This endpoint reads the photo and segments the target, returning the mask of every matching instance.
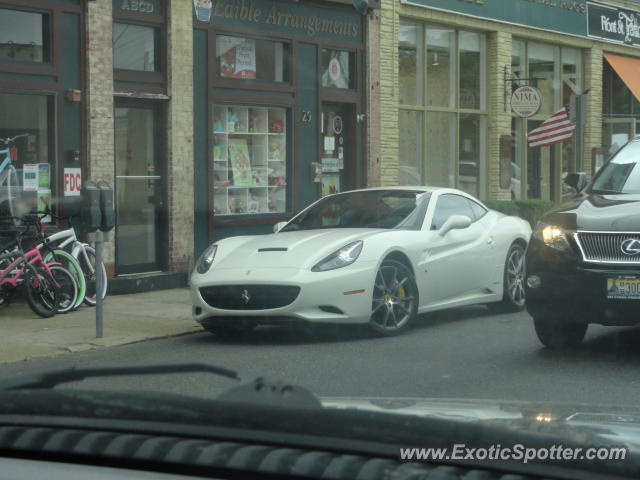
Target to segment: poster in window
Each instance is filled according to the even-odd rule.
[[[256,53],[255,40],[225,36],[218,36],[216,40],[217,44],[217,52],[220,59],[220,76],[227,78],[256,79]]]
[[[50,165],[47,163],[38,163],[38,189],[44,189],[46,190],[50,188]]]
[[[322,177],[322,196],[324,196],[340,192],[340,174],[324,174]]]
[[[233,186],[252,186],[253,184],[252,168],[251,167],[248,146],[246,139],[229,139],[229,155],[233,176]]]

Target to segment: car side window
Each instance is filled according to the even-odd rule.
[[[475,221],[476,217],[468,200],[464,197],[454,194],[444,194],[439,197],[435,209],[434,216],[432,221],[431,230],[439,230],[448,218],[453,215],[464,215]]]
[[[487,210],[482,206],[476,202],[468,199],[467,200],[471,206],[472,212],[473,210],[474,217],[472,217],[472,221],[476,221],[483,217],[487,212]]]

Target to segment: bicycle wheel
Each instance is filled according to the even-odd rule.
[[[58,294],[55,281],[46,271],[33,268],[25,271],[25,284],[27,301],[31,309],[38,315],[44,318],[52,317],[56,312],[58,305]]]
[[[53,278],[58,286],[58,306],[56,310],[57,313],[66,313],[70,311],[75,307],[78,297],[78,286],[74,275],[65,267],[58,265],[51,265],[49,269]]]
[[[96,306],[96,283],[97,275],[102,276],[102,298],[106,297],[107,287],[107,276],[105,267],[103,262],[97,269],[96,264],[95,251],[93,247],[87,245],[83,245],[86,256],[80,249],[77,259],[84,273],[86,284],[86,291],[84,299],[85,304],[92,306]]]
[[[84,272],[76,258],[65,250],[57,249],[52,252],[47,253],[44,258],[45,263],[49,264],[54,261],[60,263],[73,275],[77,285],[78,292],[75,304],[71,309],[78,309],[82,303],[86,293],[86,284]]]

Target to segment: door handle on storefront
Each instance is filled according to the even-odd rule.
[[[162,178],[159,176],[116,176],[117,179],[130,180],[158,180]]]

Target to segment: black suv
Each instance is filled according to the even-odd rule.
[[[575,198],[548,212],[536,226],[526,254],[526,287],[527,309],[533,318],[537,336],[546,347],[559,348],[579,343],[584,337],[589,323],[608,325],[633,325],[640,322],[640,136],[624,146],[595,176],[588,186],[584,173],[569,174],[564,181],[578,192]]]

